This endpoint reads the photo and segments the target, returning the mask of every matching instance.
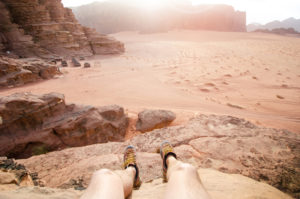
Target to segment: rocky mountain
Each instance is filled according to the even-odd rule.
[[[127,1],[123,3],[119,1],[109,1],[107,2],[97,2],[79,7],[73,8],[73,12],[80,23],[86,26],[94,28],[98,31],[105,33],[114,33],[122,31],[139,31],[144,33],[166,31],[174,29],[197,29],[223,31],[246,31],[246,13],[244,12],[235,11],[232,6],[222,5],[198,5],[200,6],[185,5],[177,6],[163,5],[155,9],[147,9],[136,6]]]
[[[110,37],[99,34],[94,30],[80,25],[74,16],[71,9],[64,8],[60,0],[25,0],[21,1],[17,0],[0,0],[0,53],[4,54],[6,52],[12,53],[19,56],[26,57],[35,56],[48,58],[50,55],[71,56],[76,55],[83,56],[87,56],[95,54],[112,54],[124,52],[124,45],[120,42]]]
[[[290,18],[287,19],[282,21],[273,21],[264,25],[256,23],[250,24],[247,27],[247,31],[251,32],[259,29],[265,29],[270,30],[282,28],[289,29],[287,28],[292,28],[299,32],[300,32],[300,19]]]

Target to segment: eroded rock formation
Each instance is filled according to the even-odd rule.
[[[68,147],[83,146],[97,143],[101,143],[111,141],[123,141],[128,124],[128,119],[124,112],[123,108],[116,105],[96,108],[87,106],[66,105],[63,94],[53,93],[40,96],[34,95],[30,93],[20,93],[5,97],[0,98],[0,115],[1,119],[0,128],[0,156],[17,157],[28,157],[39,154]]]
[[[3,52],[10,51],[20,56],[35,56],[46,57],[50,54],[54,54],[66,56],[78,55],[85,56],[96,54],[112,54],[124,52],[124,45],[120,42],[106,36],[98,34],[93,30],[86,31],[86,28],[80,25],[75,18],[71,9],[64,8],[60,0],[2,0],[0,3],[0,22],[1,26],[0,33],[0,49]]]
[[[126,142],[116,143],[113,142],[77,148],[65,149],[65,150],[32,157],[25,160],[18,160],[18,162],[23,164],[31,171],[38,172],[40,178],[50,187],[64,187],[69,183],[70,179],[82,179],[85,186],[87,185],[93,172],[102,168],[117,169],[121,169],[124,148],[130,144],[136,146],[138,151],[137,156],[140,167],[142,180],[146,182],[161,177],[161,160],[160,156],[157,152],[162,141],[169,140],[175,147],[175,151],[180,159],[190,163],[197,167],[208,168],[212,168],[227,173],[241,174],[259,181],[265,182],[295,196],[299,196],[299,188],[300,170],[299,166],[300,158],[300,135],[286,131],[258,127],[244,120],[228,116],[210,116],[202,115],[193,119],[186,125],[166,128],[152,131],[145,134],[139,135]]]
[[[20,59],[20,60],[8,58],[0,55],[0,89],[3,88],[18,86],[34,82],[45,79],[49,79],[60,73],[56,65],[51,64],[39,59],[33,58],[35,59]]]

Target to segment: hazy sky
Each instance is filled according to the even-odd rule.
[[[275,20],[283,20],[290,17],[300,18],[300,0],[189,0],[194,4],[226,4],[234,6],[235,10],[246,11],[247,13],[247,23],[254,23],[252,22],[264,23],[262,24]],[[61,0],[66,7],[77,6],[90,3],[96,1],[106,1],[104,0]],[[154,6],[164,0],[144,0],[150,6]],[[123,0],[124,3],[127,0]]]

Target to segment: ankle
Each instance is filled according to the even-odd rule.
[[[166,160],[166,163],[169,168],[171,164],[172,166],[176,161],[177,163],[177,159],[172,155],[169,155]]]
[[[136,168],[132,166],[128,166],[126,169],[127,172],[129,173],[133,180],[135,180],[136,174],[137,173]]]

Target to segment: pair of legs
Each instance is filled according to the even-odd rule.
[[[210,199],[207,193],[202,184],[196,168],[189,164],[184,163],[176,159],[176,155],[173,153],[173,149],[169,145],[164,153],[164,147],[161,148],[161,153],[163,161],[163,166],[165,170],[164,177],[166,181],[168,181],[167,187],[164,199]],[[135,161],[132,165],[127,166],[125,170],[116,171],[112,171],[105,169],[100,170],[94,173],[91,180],[90,184],[81,199],[122,199],[126,198],[132,193],[133,187],[137,184],[138,172],[139,172],[136,166],[134,167]]]

